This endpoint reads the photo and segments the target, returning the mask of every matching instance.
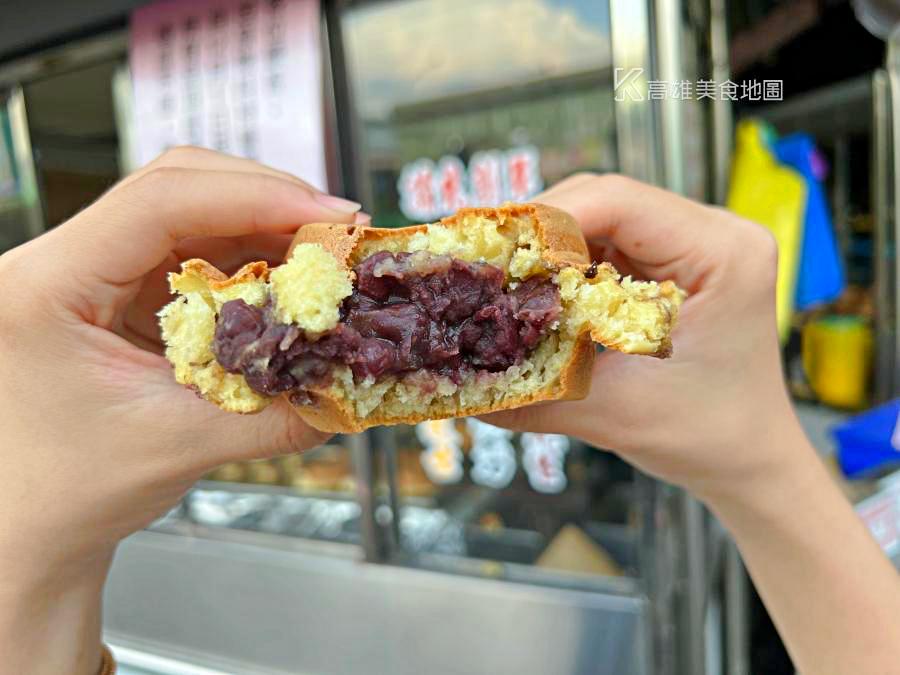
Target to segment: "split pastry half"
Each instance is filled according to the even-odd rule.
[[[621,277],[610,264],[592,262],[578,225],[569,214],[541,204],[506,204],[497,208],[466,208],[437,223],[390,230],[339,224],[310,224],[299,229],[285,263],[271,269],[264,261],[248,264],[230,278],[203,260],[189,260],[169,280],[176,298],[160,312],[163,340],[177,380],[223,409],[241,413],[259,412],[277,396],[286,396],[303,419],[321,431],[349,433],[374,426],[480,414],[546,401],[583,398],[588,392],[596,343],[627,353],[665,358],[672,352],[671,335],[685,294],[672,282],[644,282]]]

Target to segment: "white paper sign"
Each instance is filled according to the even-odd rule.
[[[474,483],[495,489],[502,489],[508,486],[514,477],[517,466],[514,446],[511,442],[512,432],[480,421],[470,417],[467,421],[467,427],[472,437],[472,447],[470,453],[473,463],[473,467],[470,474]]]
[[[135,10],[131,23],[130,66],[134,91],[135,165],[143,165],[171,146],[183,144],[198,145],[254,159],[296,175],[322,189],[326,187],[320,38],[320,0],[165,0]]]

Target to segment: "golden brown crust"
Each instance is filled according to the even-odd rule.
[[[380,414],[378,408],[365,418],[360,418],[355,414],[353,402],[331,396],[327,389],[317,392],[311,405],[294,406],[295,411],[308,424],[323,432],[336,433],[356,433],[374,426],[402,424],[416,424],[423,421],[453,417],[474,416],[521,407],[547,401],[576,400],[584,398],[589,393],[593,361],[597,349],[586,332],[577,339],[571,357],[564,367],[557,382],[551,386],[518,398],[510,399],[499,405],[492,405],[444,408],[432,407],[427,412],[399,417]]]
[[[564,266],[583,266],[586,270],[590,263],[589,253],[579,225],[571,215],[558,209],[542,204],[505,204],[499,207],[474,207],[464,208],[441,220],[440,224],[449,228],[457,228],[470,216],[502,220],[529,216],[534,219],[539,240],[544,250],[543,258],[552,269]],[[427,232],[428,225],[423,224],[391,229],[355,225],[316,223],[302,227],[296,234],[289,251],[301,243],[316,243],[321,245],[347,268],[357,247],[363,243],[410,236]]]
[[[238,270],[231,278],[203,259],[191,259],[182,263],[180,276],[192,276],[202,279],[211,290],[218,291],[249,281],[262,280],[267,280],[270,271],[266,262],[262,261],[248,263]]]
[[[350,257],[366,233],[385,231],[368,227],[355,225],[324,223],[314,223],[301,227],[296,234],[286,255],[285,260],[289,259],[294,248],[300,243],[312,243],[319,244],[334,256],[345,269],[350,267]]]

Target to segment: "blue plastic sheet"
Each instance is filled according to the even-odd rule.
[[[838,445],[838,460],[843,473],[849,478],[857,478],[876,473],[900,465],[900,434],[897,430],[898,420],[900,413],[900,399],[896,399],[888,403],[855,416],[832,429],[832,433]]]
[[[773,149],[779,161],[793,168],[803,177],[807,187],[807,200],[804,221],[802,246],[795,290],[795,307],[799,312],[817,304],[833,301],[843,292],[846,284],[844,271],[830,212],[823,188],[815,144],[813,138],[807,134],[797,133],[775,141]]]

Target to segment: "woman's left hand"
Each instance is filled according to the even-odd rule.
[[[257,415],[239,416],[223,412],[175,382],[168,362],[161,356],[155,312],[168,300],[166,277],[186,257],[202,256],[228,273],[252,259],[280,260],[295,229],[310,221],[354,222],[360,206],[319,192],[298,179],[250,161],[193,148],[177,148],[120,183],[91,206],[47,234],[0,256],[0,284],[4,290],[0,311],[0,441],[3,488],[0,494],[0,631],[1,672],[94,673],[99,663],[99,596],[117,542],[167,512],[199,477],[221,463],[299,451],[321,442],[324,436],[307,425],[281,400]]]

